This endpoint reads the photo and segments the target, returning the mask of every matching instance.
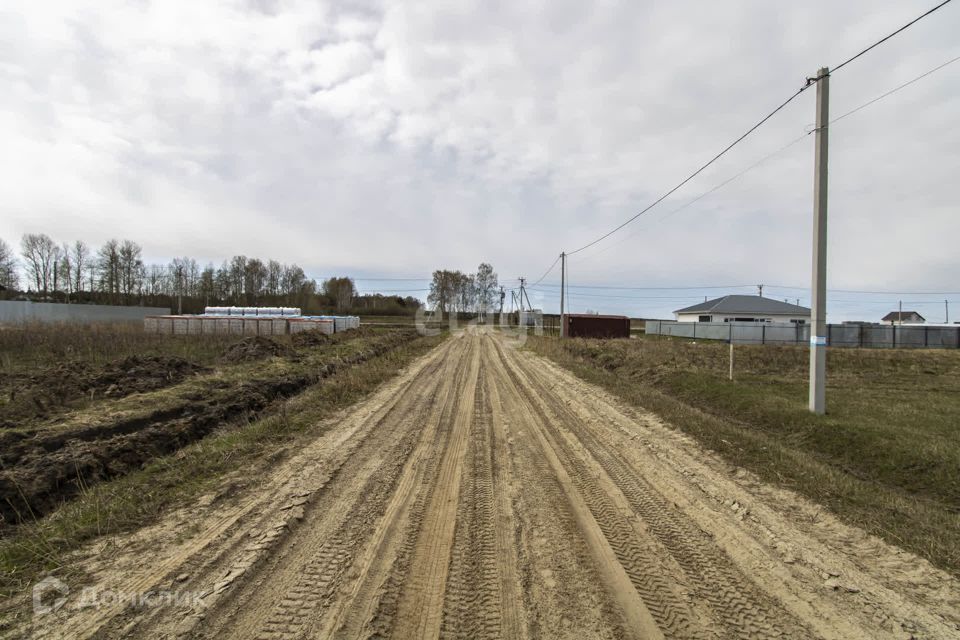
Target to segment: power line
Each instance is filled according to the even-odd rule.
[[[647,287],[607,285],[568,285],[568,287],[578,288],[595,289],[639,290],[637,291],[656,290],[689,290],[712,289],[727,289],[751,287],[755,287],[755,284],[747,285],[719,285],[697,286],[669,286]],[[544,283],[538,286],[545,287],[559,287],[559,283]]]
[[[834,73],[876,47],[905,30],[917,22],[933,13],[953,0],[945,0],[939,4],[876,42],[840,64],[833,67],[831,73]]]
[[[790,103],[812,84],[808,84],[803,86],[787,99],[706,163],[656,200],[645,208],[612,230],[589,243],[573,251],[567,253],[567,255],[573,255],[607,238],[629,224],[664,200],[678,190],[724,155],[771,118]]]
[[[921,291],[901,291],[881,290],[877,291],[841,289],[837,289],[828,287],[828,291],[842,293],[870,294],[879,295],[960,295],[960,291],[931,291],[927,290]],[[770,288],[775,289],[808,290],[810,286],[766,285]]]
[[[710,195],[755,169],[769,160],[781,154],[807,138],[810,134],[815,133],[815,129],[806,132],[773,152],[765,156],[736,174],[657,219],[661,222]],[[830,121],[831,125],[897,92],[959,60],[960,55],[868,101]],[[637,230],[620,240],[586,256],[587,259],[594,258],[622,244],[631,238],[635,237],[641,230]]]
[[[930,75],[959,60],[960,60],[960,55],[920,75],[857,107],[830,121],[831,125],[887,97],[912,84]]]
[[[580,297],[611,299],[611,298],[622,299],[648,300],[652,299],[675,300],[702,299],[702,296],[693,295],[677,296],[630,296],[611,294],[591,294],[579,292],[576,294]],[[554,295],[559,295],[559,291],[545,290],[536,288],[532,290],[545,294]]]
[[[807,83],[798,90],[777,107],[716,155],[686,178],[645,208],[605,234],[567,254],[573,255],[600,242],[626,226],[667,198],[715,162],[785,107],[809,87],[814,85],[820,78],[808,78]],[[917,22],[946,5],[953,0],[945,0],[939,4],[841,63],[833,67],[833,72],[837,71],[908,28]],[[799,139],[785,146],[785,149],[799,141]]]
[[[584,284],[580,285],[567,285],[572,288],[585,289],[622,290],[645,291],[672,291],[753,288],[756,284],[716,285],[687,285],[665,286],[649,286],[603,285]],[[889,295],[960,295],[960,291],[936,291],[926,290],[906,291],[884,290],[862,290],[840,289],[830,287],[829,291],[837,293],[847,293]],[[773,284],[765,284],[764,288],[775,289],[808,290],[810,286],[797,286]],[[538,288],[547,287],[560,288],[560,283],[541,283]]]
[[[537,281],[530,285],[528,285],[532,287],[537,285],[545,278],[546,278],[560,260],[561,256],[558,255],[554,262],[551,265]]]

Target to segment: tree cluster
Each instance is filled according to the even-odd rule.
[[[11,247],[0,238],[0,282],[8,297],[22,289],[21,297],[40,301],[79,302],[125,305],[170,306],[175,312],[198,313],[205,306],[233,305],[240,306],[297,306],[311,313],[339,312],[348,313],[361,307],[383,313],[413,314],[422,305],[417,299],[377,296],[358,296],[352,279],[345,277],[330,278],[319,285],[297,265],[239,255],[224,261],[218,267],[211,263],[203,266],[191,257],[178,257],[165,264],[148,264],[143,258],[141,245],[129,240],[109,240],[95,250],[82,241],[59,244],[45,234],[26,234],[20,242],[20,261]]]
[[[464,313],[475,312],[481,316],[499,309],[501,301],[497,275],[489,263],[480,263],[475,274],[465,274],[460,271],[438,270],[433,272],[428,301],[434,310],[444,313]]]

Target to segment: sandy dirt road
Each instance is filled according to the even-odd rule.
[[[121,593],[160,591],[195,594],[191,601],[136,608],[115,600],[85,608],[72,602],[56,613],[33,619],[33,634],[76,637],[312,638],[960,638],[960,591],[955,580],[913,556],[841,524],[814,506],[730,467],[648,414],[625,406],[546,361],[521,350],[498,332],[473,329],[453,336],[367,400],[344,412],[330,429],[265,479],[257,493],[187,509],[123,542],[124,551],[85,560],[96,587]]]

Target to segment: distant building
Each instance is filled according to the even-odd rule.
[[[893,324],[923,324],[926,322],[925,318],[915,311],[892,311],[883,317],[881,321]]]
[[[742,295],[729,295],[674,311],[677,322],[775,322],[801,324],[809,323],[811,312],[808,308],[760,296]]]

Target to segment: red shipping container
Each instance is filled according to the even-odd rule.
[[[605,338],[630,338],[630,319],[626,316],[579,314],[565,314],[563,320],[566,325],[566,337]]]

